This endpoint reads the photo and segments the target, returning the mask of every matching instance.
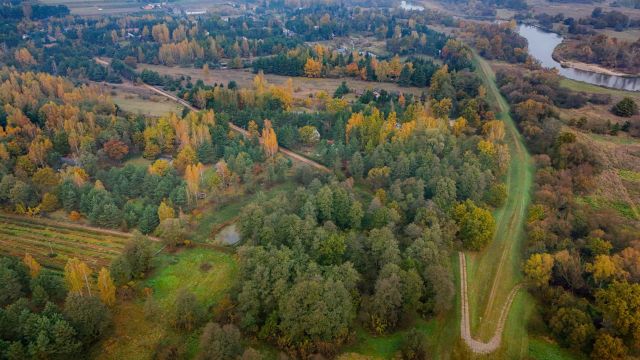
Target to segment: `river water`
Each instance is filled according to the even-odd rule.
[[[556,46],[560,44],[563,39],[560,35],[553,33],[544,31],[536,27],[521,24],[519,27],[519,34],[528,40],[528,48],[530,55],[539,61],[544,67],[551,68],[555,68],[559,70],[560,75],[570,79],[606,87],[634,91],[640,91],[640,77],[626,77],[602,74],[570,68],[565,68],[551,57]]]

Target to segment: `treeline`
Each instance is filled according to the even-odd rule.
[[[66,5],[53,5],[29,4],[31,3],[10,5],[4,4],[0,5],[0,19],[13,20],[19,20],[25,18],[35,20],[45,19],[49,17],[61,17],[69,15],[70,11]]]
[[[570,34],[593,34],[596,32],[592,29],[598,29],[611,28],[617,31],[622,31],[628,28],[636,27],[640,27],[640,19],[632,19],[627,15],[616,10],[608,12],[602,10],[602,8],[596,7],[589,18],[583,18],[565,17],[565,15],[560,13],[553,16],[545,13],[537,14],[535,17],[539,24],[547,29],[552,30],[554,23],[562,23]]]
[[[638,347],[637,338],[633,336],[638,312],[636,306],[640,288],[634,265],[638,261],[640,253],[635,242],[637,231],[626,221],[605,208],[597,209],[578,201],[579,197],[587,196],[595,190],[594,178],[602,169],[598,156],[570,130],[564,130],[554,111],[554,107],[567,105],[553,93],[557,90],[558,74],[537,68],[515,72],[502,71],[497,74],[498,85],[512,106],[512,113],[535,156],[537,167],[533,203],[530,207],[527,223],[527,260],[523,266],[534,294],[541,304],[542,314],[548,329],[558,340],[563,346],[591,354],[592,358],[624,358],[628,352],[635,353]]]
[[[337,51],[331,51],[319,45],[314,48],[302,48],[272,57],[266,57],[255,60],[252,65],[255,73],[260,71],[282,75],[293,76],[303,76],[315,78],[329,78],[352,77],[362,80],[388,82],[395,82],[403,86],[414,86],[425,87],[429,86],[429,80],[438,67],[433,61],[427,59],[409,58],[403,62],[396,56],[388,60],[379,60],[373,55],[368,53],[362,54],[355,51],[347,54]]]

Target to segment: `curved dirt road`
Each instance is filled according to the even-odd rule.
[[[461,294],[461,316],[460,329],[461,337],[473,352],[481,354],[487,354],[496,350],[500,347],[503,330],[509,313],[510,307],[521,285],[516,285],[509,294],[505,303],[502,308],[495,332],[491,339],[487,342],[482,342],[473,338],[471,334],[468,297],[467,290],[467,275],[465,255],[459,251]]]

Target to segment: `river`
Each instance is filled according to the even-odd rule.
[[[634,91],[640,91],[640,77],[627,77],[603,74],[571,68],[566,68],[552,58],[552,54],[556,46],[560,44],[563,39],[560,35],[553,33],[544,31],[536,27],[521,24],[519,27],[519,34],[528,40],[528,48],[530,55],[539,61],[545,67],[558,69],[560,74],[566,78],[606,87]]]

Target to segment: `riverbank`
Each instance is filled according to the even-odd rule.
[[[565,40],[552,51],[552,58],[564,68],[572,68],[577,70],[586,71],[609,76],[630,77],[636,77],[639,75],[610,69],[597,64],[589,63],[573,60],[568,60],[561,54],[570,46],[567,40]]]

